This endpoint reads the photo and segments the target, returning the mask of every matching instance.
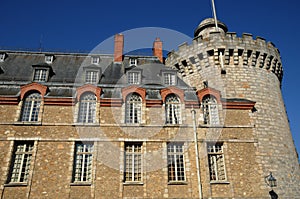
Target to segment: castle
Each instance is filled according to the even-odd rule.
[[[300,198],[300,174],[298,158],[292,138],[281,92],[281,82],[283,75],[282,65],[279,52],[273,43],[267,42],[261,37],[254,39],[251,34],[244,34],[240,38],[234,33],[228,32],[227,26],[221,22],[215,27],[214,20],[209,18],[202,21],[195,30],[192,44],[183,43],[177,50],[169,52],[165,60],[163,56],[163,42],[158,38],[154,40],[153,47],[153,56],[147,56],[124,54],[124,34],[115,34],[114,55],[47,52],[0,51],[0,158],[1,162],[0,183],[1,198],[164,198]]]

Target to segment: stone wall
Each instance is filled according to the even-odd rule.
[[[249,114],[250,117],[248,125],[253,125],[253,138],[257,141],[252,145],[255,156],[251,154],[254,160],[248,163],[253,171],[251,171],[251,175],[256,172],[258,175],[252,179],[258,184],[255,194],[260,193],[260,197],[268,197],[268,188],[263,179],[271,171],[278,180],[278,186],[274,189],[280,198],[297,198],[300,194],[299,184],[300,180],[300,174],[298,158],[291,134],[283,100],[281,93],[281,82],[283,74],[279,52],[271,42],[267,42],[259,36],[254,40],[250,34],[244,34],[241,38],[237,37],[235,33],[211,32],[208,37],[202,39],[202,36],[196,37],[191,45],[184,44],[179,47],[178,51],[172,51],[167,58],[166,65],[178,70],[183,79],[188,82],[191,86],[201,89],[204,87],[203,82],[208,81],[208,86],[221,91],[222,98],[235,98],[251,100],[256,102],[255,107]],[[243,119],[245,115],[240,119],[237,118],[236,111],[226,110],[225,114],[225,126],[234,121],[238,124],[247,124]],[[233,197],[242,197],[241,193],[234,192]],[[234,144],[228,146],[229,151],[233,150]],[[250,157],[245,153],[245,158]],[[246,189],[244,194],[248,195]],[[235,186],[236,189],[242,186]],[[237,138],[242,139],[242,135]],[[242,172],[242,168],[237,172]]]
[[[73,123],[72,106],[65,106],[45,105],[41,116],[43,121],[41,125],[30,125],[15,123],[13,117],[0,124],[0,147],[2,164],[1,169],[1,186],[2,198],[81,198],[175,198],[197,198],[199,194],[198,189],[196,164],[191,109],[183,109],[184,121],[182,125],[168,126],[157,125],[153,123],[142,125],[136,125],[116,124],[116,120],[112,120],[112,112],[122,112],[122,107],[99,107],[99,120],[103,123],[92,125],[77,125]],[[221,195],[228,197],[244,194],[243,186],[237,187],[236,183],[247,183],[243,181],[245,174],[255,165],[248,165],[246,170],[242,169],[249,160],[254,161],[256,140],[250,120],[251,110],[229,110],[226,128],[198,128],[199,145],[202,189],[204,197],[217,197]],[[27,185],[16,185],[12,186],[7,182],[14,141],[17,140],[35,140],[34,153],[31,166],[30,178]],[[74,143],[81,140],[93,141],[95,148],[93,166],[93,181],[89,184],[72,184],[72,178],[74,155]],[[225,154],[228,183],[220,184],[210,184],[206,148],[206,141],[222,141],[226,147]],[[143,163],[142,184],[132,184],[124,183],[124,143],[133,141],[143,143]],[[174,141],[185,142],[185,150],[184,154],[186,183],[182,184],[170,184],[168,180],[167,157],[166,147],[168,143]],[[145,118],[151,118],[155,119],[154,115],[164,115],[164,106],[160,107],[148,107],[145,112]],[[4,107],[6,111],[15,112],[17,105]],[[197,121],[202,115],[202,111],[199,107],[196,111]],[[251,184],[251,189],[255,190],[257,184]],[[244,154],[253,154],[245,159]],[[45,118],[55,116],[55,120]],[[237,169],[241,170],[238,174],[234,173]],[[246,195],[251,195],[252,191],[248,191]],[[122,121],[121,116],[118,120]]]

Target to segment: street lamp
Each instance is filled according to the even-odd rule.
[[[277,186],[277,183],[275,178],[273,176],[271,171],[269,175],[265,177],[265,181],[268,186],[272,188]]]

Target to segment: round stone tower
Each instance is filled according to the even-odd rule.
[[[189,46],[186,42],[180,46],[177,51],[170,52],[166,60],[166,65],[176,69],[183,80],[188,83],[197,90],[200,90],[207,86],[220,91],[222,99],[237,99],[250,100],[256,102],[255,107],[252,111],[249,111],[249,116],[253,125],[252,131],[254,140],[255,154],[255,160],[248,163],[255,165],[256,171],[252,171],[260,176],[254,181],[259,183],[259,190],[257,190],[259,198],[270,198],[269,193],[270,189],[266,185],[265,178],[271,171],[276,178],[278,186],[273,190],[278,194],[279,198],[296,198],[300,196],[300,175],[298,157],[291,134],[284,104],[281,92],[281,83],[283,75],[282,64],[279,52],[273,43],[267,42],[261,36],[254,39],[251,34],[245,33],[241,37],[237,37],[236,33],[228,32],[227,26],[218,20],[218,28],[215,27],[214,19],[210,18],[202,21],[195,30],[193,42]],[[230,172],[240,172],[238,170]],[[246,178],[252,176],[243,176]]]

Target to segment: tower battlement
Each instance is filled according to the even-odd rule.
[[[212,21],[208,19],[202,22],[195,31],[195,37],[191,45],[184,43],[179,46],[177,51],[171,51],[168,55],[166,62],[166,64],[175,69],[184,77],[202,70],[204,68],[215,66],[221,68],[219,69],[225,71],[229,67],[241,67],[258,68],[275,74],[281,83],[283,75],[282,63],[279,51],[272,42],[268,42],[263,38],[258,36],[254,40],[252,34],[247,33],[243,33],[242,37],[238,37],[236,33],[232,32],[227,32],[227,28],[224,23],[219,22],[219,31],[216,31],[215,27],[212,27]],[[207,20],[211,22],[209,27]],[[205,26],[201,25],[206,21]],[[222,60],[223,62],[223,66],[221,66]]]

